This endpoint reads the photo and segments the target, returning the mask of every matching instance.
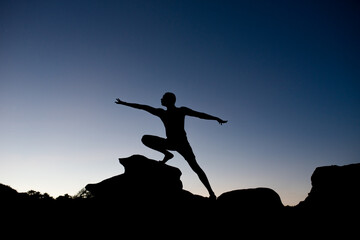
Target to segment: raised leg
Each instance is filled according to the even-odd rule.
[[[167,146],[166,139],[157,136],[149,135],[144,135],[141,139],[144,145],[152,149],[160,152],[164,154],[164,157],[162,161],[160,162],[165,163],[169,160],[174,157],[174,155],[168,151]]]

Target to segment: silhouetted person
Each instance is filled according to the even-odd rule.
[[[146,105],[125,102],[117,98],[115,103],[120,104],[138,109],[144,110],[160,118],[164,124],[167,138],[162,138],[157,136],[145,135],[142,138],[142,142],[148,147],[158,151],[164,154],[164,159],[160,162],[165,163],[175,156],[167,150],[177,151],[178,153],[182,155],[207,189],[211,198],[215,199],[216,197],[212,189],[205,173],[200,167],[197,162],[191,147],[188,141],[184,126],[185,122],[185,116],[191,116],[209,120],[215,120],[222,124],[228,122],[208,114],[195,111],[186,107],[181,107],[179,108],[175,106],[176,98],[175,94],[168,92],[163,95],[160,103],[168,109],[165,110],[161,108],[156,108]]]

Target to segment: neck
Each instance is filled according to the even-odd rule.
[[[173,105],[169,106],[166,106],[167,110],[171,110],[175,108],[175,106]]]

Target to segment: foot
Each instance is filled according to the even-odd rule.
[[[166,153],[163,160],[161,161],[160,162],[164,164],[169,160],[173,158],[175,156],[171,153],[170,152]]]
[[[211,193],[209,197],[209,200],[216,200],[217,198],[215,194],[213,193]]]

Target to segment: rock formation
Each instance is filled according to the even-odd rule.
[[[239,212],[250,211],[254,212],[255,211],[279,211],[284,207],[281,201],[280,197],[274,190],[267,188],[256,188],[252,189],[247,189],[235,190],[228,192],[226,192],[220,195],[217,200],[218,204],[231,209],[231,211]]]
[[[177,168],[166,165],[139,155],[119,160],[125,169],[124,173],[102,181],[96,184],[88,184],[84,195],[76,197],[65,196],[54,199],[47,194],[41,194],[35,191],[20,193],[8,186],[0,184],[0,204],[3,208],[2,215],[6,222],[15,226],[30,226],[31,231],[39,227],[59,231],[58,226],[62,225],[66,218],[66,223],[74,226],[78,230],[78,223],[85,224],[90,237],[96,231],[102,233],[110,230],[111,236],[119,230],[123,231],[128,229],[130,234],[136,232],[149,234],[149,231],[142,231],[146,225],[157,238],[161,228],[176,234],[184,233],[185,237],[196,232],[200,236],[213,237],[216,230],[224,239],[227,232],[230,238],[236,233],[247,234],[253,238],[274,237],[282,233],[288,238],[287,232],[296,233],[296,237],[307,237],[316,233],[320,236],[333,236],[334,232],[354,234],[357,230],[356,218],[360,212],[360,164],[354,164],[343,166],[329,166],[316,168],[311,178],[312,182],[312,188],[307,198],[296,207],[284,207],[279,196],[274,190],[267,188],[241,189],[226,192],[220,195],[216,201],[210,200],[183,190],[181,180],[181,171]]]
[[[157,202],[164,203],[170,201],[178,201],[183,200],[186,198],[202,198],[202,197],[194,195],[182,189],[182,183],[180,179],[181,171],[177,168],[152,160],[140,155],[134,155],[130,157],[118,159],[124,167],[125,171],[124,173],[102,181],[102,182],[95,184],[88,184],[85,188],[93,194],[96,198],[101,199],[121,201],[133,201],[150,202],[154,203]]]
[[[4,185],[0,183],[0,201],[10,201],[16,199],[18,196],[18,192],[10,187],[6,185]]]
[[[311,178],[312,188],[306,199],[297,206],[303,208],[310,208],[316,210],[331,210],[342,211],[348,209],[360,209],[360,164],[349,164],[351,165],[339,166],[334,165],[332,166],[325,166],[316,168]]]

